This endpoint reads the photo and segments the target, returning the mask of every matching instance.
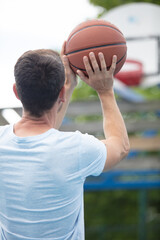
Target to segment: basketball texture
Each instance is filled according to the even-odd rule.
[[[105,58],[107,69],[111,66],[112,60],[113,55],[117,55],[117,59],[116,68],[114,74],[118,73],[122,67],[126,59],[126,55],[127,51],[126,41],[122,33],[116,26],[111,23],[104,20],[100,20],[94,19],[95,20],[90,20],[83,22],[73,29],[68,38],[65,49],[65,53],[68,57],[72,69],[75,73],[78,69],[83,71],[85,75],[87,75],[85,69],[83,62],[83,56],[89,56],[89,52],[94,52],[97,60],[99,64],[98,52],[102,52]]]

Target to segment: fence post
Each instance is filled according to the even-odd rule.
[[[147,190],[143,189],[139,191],[139,226],[138,239],[141,240],[147,240],[147,231],[146,222],[147,206]]]

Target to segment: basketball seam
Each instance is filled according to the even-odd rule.
[[[86,71],[86,69],[79,68],[74,65],[71,63],[70,64],[71,66],[79,70],[87,72]],[[126,52],[116,63],[116,65],[120,63],[126,55]],[[106,67],[108,70],[111,66],[112,65]]]
[[[94,24],[96,25],[87,26],[80,29],[73,33],[70,37],[67,42],[69,42],[74,35],[83,30],[87,28],[99,26],[111,28],[115,30],[116,31],[117,31],[123,36],[122,32],[119,30],[111,26],[107,25],[100,24],[102,25]]]
[[[76,53],[87,50],[92,49],[104,47],[113,46],[122,45],[126,45],[126,43],[116,43],[112,44],[108,44],[96,46],[85,48],[73,51],[66,54],[66,55],[70,55]]]

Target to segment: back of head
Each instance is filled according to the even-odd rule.
[[[42,116],[46,111],[51,109],[58,97],[60,91],[64,84],[65,76],[64,72],[64,68],[60,57],[58,53],[52,50],[48,49],[39,49],[41,50],[28,51],[23,54],[18,60],[15,66],[14,71],[15,78],[18,95],[22,103],[25,110],[29,112],[32,116],[38,117]]]

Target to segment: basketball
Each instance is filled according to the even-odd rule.
[[[124,37],[122,32],[113,24],[104,20],[100,20],[94,19],[95,20],[90,20],[83,22],[74,28],[70,34],[67,40],[65,49],[65,53],[69,60],[72,70],[76,73],[77,70],[81,70],[86,75],[85,67],[83,63],[83,56],[89,56],[89,52],[94,52],[99,65],[98,53],[101,52],[103,53],[105,58],[107,69],[109,69],[111,65],[113,55],[117,55],[117,59],[116,68],[114,74],[118,73],[122,67],[126,59],[127,49],[125,37]]]

